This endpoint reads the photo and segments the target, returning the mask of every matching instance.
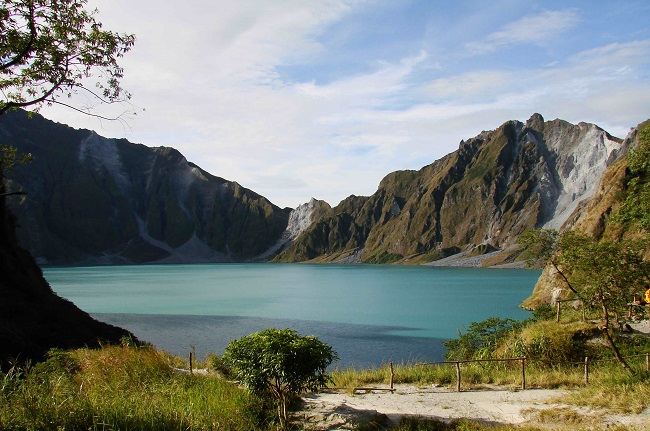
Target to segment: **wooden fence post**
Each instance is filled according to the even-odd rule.
[[[457,392],[461,392],[461,379],[460,362],[455,362],[456,366],[457,382]]]
[[[522,383],[522,390],[525,390],[526,388],[526,383],[525,364],[526,358],[521,358],[521,365]]]
[[[390,369],[390,389],[393,390],[394,388],[394,372],[393,363],[391,362],[389,363]]]
[[[646,353],[646,371],[650,372],[650,353]]]
[[[192,352],[189,352],[189,366],[190,372],[192,375],[193,371],[192,356]]]
[[[585,357],[584,368],[584,375],[585,383],[589,383],[589,358],[587,357]]]

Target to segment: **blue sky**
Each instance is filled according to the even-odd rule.
[[[294,207],[314,197],[334,205],[349,195],[372,195],[383,176],[398,169],[418,169],[457,149],[459,141],[495,128],[511,118],[524,121],[537,111],[548,120],[559,118],[572,122],[591,122],[620,137],[650,115],[650,3],[646,0],[616,1],[464,1],[290,0],[187,0],[183,2],[160,2],[156,0],[89,0],[107,29],[137,34],[136,47],[121,61],[125,69],[124,86],[133,94],[132,103],[146,110],[125,122],[100,121],[60,107],[42,108],[44,116],[77,127],[93,129],[105,137],[121,137],[150,146],[173,146],[206,171],[249,187],[278,205]],[[110,115],[126,108],[102,106],[96,112]]]

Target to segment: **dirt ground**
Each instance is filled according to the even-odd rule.
[[[363,423],[372,420],[382,422],[383,426],[397,424],[401,418],[410,416],[448,421],[461,418],[497,424],[518,424],[539,419],[539,411],[554,409],[560,414],[555,417],[578,417],[566,412],[575,412],[580,416],[583,424],[606,425],[621,425],[640,430],[650,430],[650,412],[648,408],[638,415],[618,415],[559,403],[555,400],[567,391],[542,389],[512,390],[494,388],[461,392],[452,392],[447,388],[433,386],[424,388],[406,385],[396,385],[394,393],[379,391],[352,394],[341,392],[333,392],[314,394],[304,397],[304,407],[297,415],[307,424],[309,429],[322,430],[353,429],[353,423]]]

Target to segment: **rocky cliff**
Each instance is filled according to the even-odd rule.
[[[299,236],[276,260],[283,261],[337,261],[355,256],[357,261],[373,263],[390,262],[428,262],[461,252],[483,253],[496,250],[504,250],[515,244],[517,237],[529,229],[541,227],[557,228],[563,225],[583,200],[591,198],[603,173],[626,150],[626,144],[592,124],[581,123],[576,125],[560,120],[546,121],[536,113],[525,123],[510,120],[494,131],[486,131],[471,139],[461,142],[457,151],[417,171],[400,171],[389,174],[382,180],[376,193],[369,197],[351,196],[326,213]]]
[[[618,223],[611,223],[610,218],[620,206],[626,192],[626,185],[628,174],[628,155],[624,155],[610,165],[599,179],[598,185],[592,198],[583,202],[565,222],[561,230],[575,230],[598,239],[616,239],[624,237],[636,237],[640,234],[638,228]],[[523,307],[533,309],[542,304],[547,304],[561,296],[564,292],[564,283],[560,279],[556,279],[557,275],[550,265],[544,268],[531,296],[524,301]],[[638,144],[638,132],[650,124],[649,120],[632,129],[622,144],[623,148],[634,149]],[[645,257],[650,258],[650,254]]]
[[[211,175],[187,160],[173,148],[150,148],[123,140],[107,139],[87,130],[77,130],[49,121],[38,115],[29,118],[24,111],[7,113],[0,122],[0,141],[32,154],[34,159],[32,163],[17,168],[8,173],[8,186],[12,191],[23,190],[28,194],[22,199],[12,199],[12,208],[19,221],[18,236],[21,242],[36,258],[39,263],[62,264],[84,263],[207,262],[238,261],[252,259],[276,243],[287,226],[290,209],[280,209],[265,198],[233,182]]]

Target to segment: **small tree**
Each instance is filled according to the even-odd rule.
[[[564,283],[582,302],[585,307],[599,312],[602,322],[601,331],[616,358],[625,369],[631,370],[620,353],[609,331],[613,316],[625,315],[627,304],[634,294],[644,290],[650,280],[650,263],[643,258],[647,248],[647,242],[642,240],[601,241],[574,231],[568,231],[557,236],[543,231],[533,231],[523,236],[520,242],[542,257],[546,257]]]
[[[338,357],[331,347],[312,336],[301,336],[295,330],[270,328],[230,342],[225,351],[224,360],[232,369],[235,378],[240,381],[255,394],[272,397],[276,403],[278,416],[282,428],[287,429],[287,408],[292,398],[303,391],[314,390],[324,387],[332,380],[325,370]]]

